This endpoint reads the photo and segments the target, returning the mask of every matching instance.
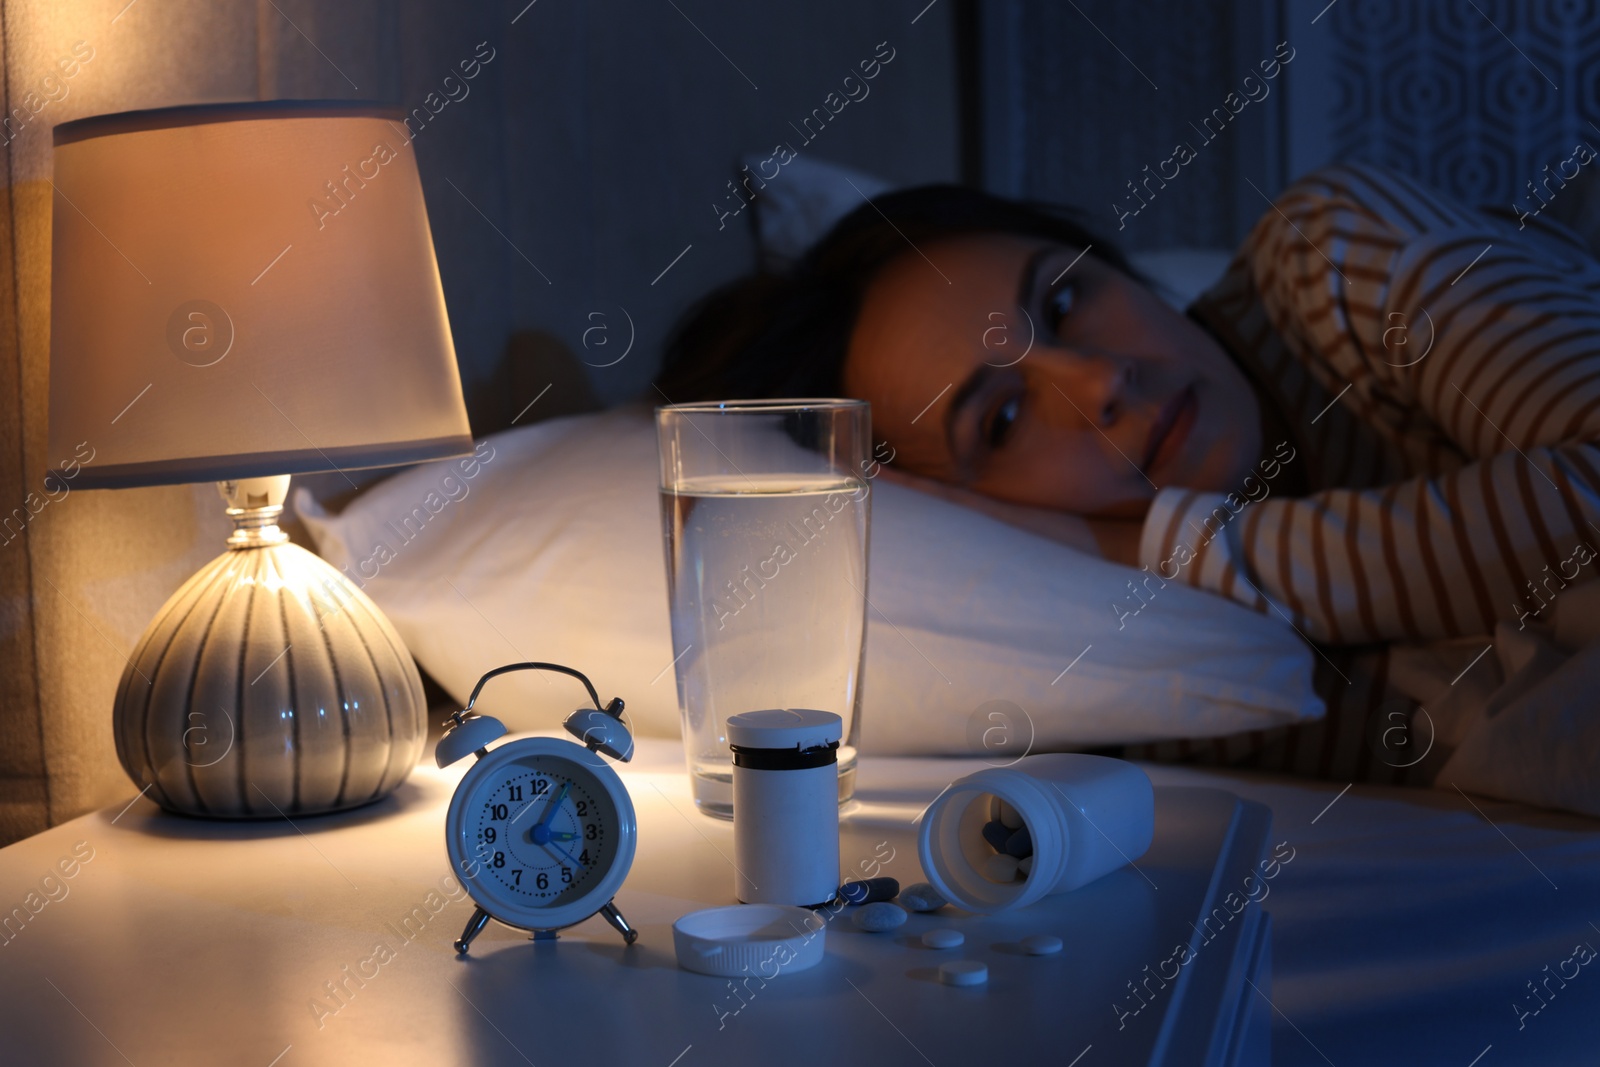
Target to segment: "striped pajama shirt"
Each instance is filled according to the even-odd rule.
[[[1594,551],[1600,544],[1600,261],[1573,232],[1539,218],[1520,220],[1463,206],[1404,177],[1361,165],[1336,165],[1297,180],[1262,216],[1219,281],[1188,310],[1233,353],[1269,406],[1266,452],[1293,453],[1278,477],[1224,493],[1160,490],[1142,529],[1140,564],[1290,622],[1318,649],[1316,682],[1330,709],[1322,722],[1223,739],[1142,746],[1131,755],[1249,765],[1331,777],[1418,780],[1419,771],[1399,772],[1370,745],[1378,721],[1415,706],[1388,684],[1388,644],[1488,636],[1502,620],[1521,625],[1562,588],[1600,574]]]

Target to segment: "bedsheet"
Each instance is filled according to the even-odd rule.
[[[1446,1064],[1486,1067],[1514,1064],[1600,1064],[1600,970],[1577,962],[1600,945],[1600,824],[1597,820],[1442,790],[1321,782],[1259,774],[1145,765],[1156,785],[1213,785],[1268,805],[1274,812],[1273,842],[1287,841],[1296,850],[1264,904],[1273,917],[1273,1062],[1281,1067],[1300,1065]]]
[[[1562,593],[1551,612],[1529,610],[1531,601],[1524,605],[1520,624],[1500,623],[1488,645],[1482,637],[1393,649],[1390,660],[1392,680],[1421,705],[1409,725],[1397,738],[1426,749],[1422,768],[1433,771],[1432,780],[1453,783],[1467,791],[1531,805],[1600,816],[1600,720],[1593,714],[1595,693],[1600,690],[1600,583],[1589,583]]]

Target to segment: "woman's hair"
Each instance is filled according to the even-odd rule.
[[[847,214],[787,272],[758,271],[718,288],[689,308],[670,333],[656,387],[670,401],[840,396],[843,366],[861,304],[871,282],[891,261],[946,238],[982,233],[1011,234],[1044,238],[1073,248],[1092,249],[1091,255],[1134,278],[1144,280],[1115,248],[1083,227],[1062,209],[1007,200],[975,189],[952,185],[928,185],[882,195]]]

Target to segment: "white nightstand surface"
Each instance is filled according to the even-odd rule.
[[[1258,1062],[1265,1051],[1263,1016],[1245,978],[1269,994],[1268,919],[1253,903],[1207,941],[1191,925],[1256,872],[1270,817],[1264,808],[1213,790],[1159,790],[1156,842],[1145,859],[1081,890],[1018,912],[983,918],[946,908],[885,935],[859,932],[844,913],[828,924],[826,959],[814,969],[742,985],[677,969],[670,924],[686,911],[733,902],[732,826],[694,812],[678,745],[646,741],[623,776],[639,813],[637,862],[616,903],[641,936],[631,948],[597,917],[544,944],[492,922],[463,959],[450,948],[473,909],[469,898],[439,892],[452,884],[443,843],[443,811],[466,762],[439,772],[428,757],[394,796],[361,811],[288,822],[208,822],[166,815],[146,798],[91,814],[0,850],[0,921],[20,907],[28,920],[0,930],[0,1059],[9,1064],[423,1064],[694,1064],[1042,1062],[1096,1064]],[[847,872],[876,858],[904,884],[921,879],[911,819],[951,780],[984,766],[980,761],[863,759],[857,807],[844,820],[841,862]],[[1132,1015],[1133,992],[1181,942],[1195,945],[1195,957],[1173,982],[1141,985],[1148,1007]],[[937,965],[961,957],[988,964],[988,985],[960,989],[938,984]],[[1016,943],[1033,932],[1061,936],[1065,952],[1029,958]],[[948,952],[922,947],[920,934],[940,926],[962,930],[966,944]],[[57,865],[77,848],[94,855],[64,879]]]

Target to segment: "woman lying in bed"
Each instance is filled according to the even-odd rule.
[[[875,435],[893,446],[898,471],[1009,522],[1285,618],[1319,646],[1318,687],[1330,709],[1320,723],[1214,741],[1155,746],[1138,754],[1224,761],[1337,777],[1422,780],[1432,762],[1416,763],[1404,728],[1414,703],[1390,687],[1387,644],[1491,634],[1497,622],[1527,625],[1557,591],[1598,569],[1569,563],[1600,542],[1600,263],[1570,231],[1534,218],[1518,226],[1460,206],[1404,178],[1361,166],[1331,166],[1297,182],[1264,213],[1220,280],[1183,314],[1169,308],[1111,246],[1061,218],[970,190],[932,186],[884,196],[847,216],[786,276],[753,275],[712,294],[679,326],[658,387],[670,399],[848,395],[872,402]]]

